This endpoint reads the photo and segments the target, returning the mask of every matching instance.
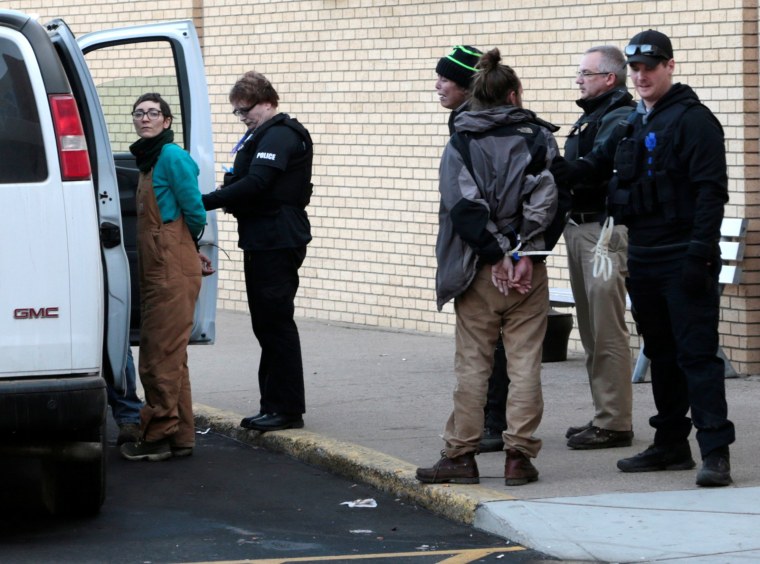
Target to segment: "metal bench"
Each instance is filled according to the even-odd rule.
[[[745,246],[744,240],[747,227],[747,220],[740,218],[724,218],[721,227],[721,239],[720,243],[722,266],[719,278],[721,290],[727,285],[735,285],[740,283],[742,273],[740,264],[743,258]],[[550,303],[552,307],[575,307],[575,301],[570,288],[550,288]],[[643,382],[649,366],[649,360],[644,354],[642,345],[633,371],[632,382],[636,383]],[[718,352],[718,356],[724,360],[726,377],[733,377],[738,376],[721,348]],[[627,298],[627,306],[630,310],[630,300]]]

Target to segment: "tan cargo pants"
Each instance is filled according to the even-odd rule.
[[[455,300],[456,324],[456,341],[455,368],[457,383],[453,396],[455,407],[444,429],[445,451],[447,457],[452,458],[477,450],[484,423],[484,406],[494,358],[493,351],[500,327],[509,365],[509,390],[506,413],[507,429],[503,434],[506,448],[516,448],[530,457],[536,457],[541,447],[541,441],[534,436],[543,415],[543,402],[540,377],[542,349],[549,307],[548,283],[545,264],[539,263],[534,265],[531,291],[525,296],[514,291],[505,296],[496,289],[491,280],[491,268],[487,265],[481,268],[469,288]]]

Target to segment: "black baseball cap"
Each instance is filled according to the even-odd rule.
[[[673,51],[670,39],[664,34],[655,30],[650,29],[639,33],[633,37],[625,48],[625,54],[627,57],[627,64],[640,62],[650,67],[652,67],[663,61],[667,61],[673,58]]]

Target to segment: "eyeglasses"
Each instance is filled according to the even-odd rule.
[[[150,120],[156,120],[161,116],[162,112],[157,109],[150,109],[146,111],[140,110],[136,110],[132,112],[132,116],[134,120],[140,120],[147,115]]]
[[[581,71],[576,72],[576,77],[579,78],[587,78],[592,76],[614,74],[610,72],[593,72],[585,70]]]
[[[257,104],[254,104],[250,106],[245,108],[237,108],[232,111],[232,114],[237,117],[240,117],[246,114],[252,110]]]
[[[630,44],[625,47],[625,55],[629,57],[638,54],[649,56],[659,57],[670,60],[671,56],[665,52],[665,50],[655,45],[643,44]]]

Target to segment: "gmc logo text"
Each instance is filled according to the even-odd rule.
[[[18,320],[46,318],[59,318],[59,307],[51,307],[43,308],[45,307],[37,309],[33,308],[18,308],[13,311],[13,318]]]

